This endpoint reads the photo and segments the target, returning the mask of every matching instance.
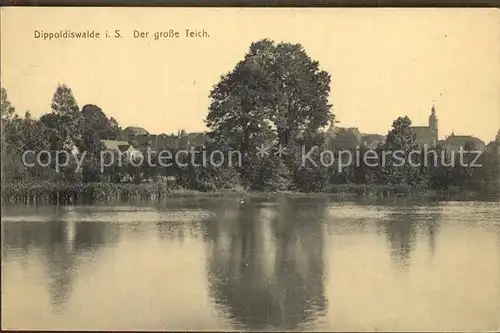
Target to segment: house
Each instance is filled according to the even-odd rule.
[[[175,135],[159,134],[161,135],[151,134],[144,135],[143,133],[139,135],[133,135],[129,136],[129,143],[133,145],[137,149],[144,152],[149,150],[157,152],[165,150],[169,150],[173,149],[178,148],[179,144],[179,138]]]
[[[139,150],[144,151],[150,150],[158,152],[163,150],[180,149],[189,149],[192,147],[199,147],[205,145],[208,139],[205,133],[199,132],[188,133],[182,132],[177,135],[171,135],[163,134],[159,135],[153,134],[147,134],[133,135],[129,136],[129,143],[131,144]]]
[[[362,139],[362,143],[366,148],[370,149],[374,149],[385,142],[386,136],[378,134],[363,134]]]
[[[121,154],[122,156],[124,155],[128,158],[140,158],[141,156],[140,157],[141,152],[126,141],[112,140],[101,140],[106,150],[109,151],[115,152]]]
[[[191,133],[188,133],[188,141],[191,147],[192,146],[201,146],[205,145],[208,139],[205,133],[199,132],[195,132]]]
[[[362,135],[358,129],[353,127],[350,128],[336,127],[330,130],[329,135],[328,141],[328,145],[336,149],[356,149],[360,144],[362,140]]]
[[[371,134],[361,133],[357,127],[351,127],[347,128],[341,127],[336,127],[332,121],[326,133],[326,141],[327,145],[330,149],[339,150],[356,149],[357,147],[364,146],[370,149],[374,149],[381,143],[385,142],[385,136],[378,134]]]
[[[140,135],[147,135],[150,133],[142,127],[130,126],[123,130],[123,137],[126,138],[127,141],[131,141],[129,140],[129,136]]]
[[[182,149],[189,149],[192,147],[197,147],[204,146],[208,140],[208,138],[205,133],[199,132],[195,132],[191,133],[188,133],[183,135],[181,134],[179,138],[179,142],[178,147]]]
[[[469,150],[480,151],[485,151],[486,146],[484,142],[478,138],[468,135],[455,135],[453,131],[452,134],[444,140],[442,142],[442,146],[449,151],[459,151],[461,147],[465,151]]]

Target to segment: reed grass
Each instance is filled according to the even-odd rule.
[[[1,189],[2,205],[22,203],[27,204],[82,204],[120,202],[155,201],[178,199],[213,198],[232,196],[262,197],[276,195],[276,193],[247,192],[241,187],[210,192],[203,192],[181,188],[173,189],[165,184],[149,183],[81,183],[58,181],[25,181],[21,182],[11,182],[2,184]],[[356,196],[377,197],[391,197],[395,196],[416,197],[434,197],[440,195],[437,191],[406,185],[335,184],[330,186],[325,192],[316,193],[278,192],[285,195],[324,195],[340,197]]]
[[[159,184],[143,183],[139,184],[131,183],[84,183],[62,182],[39,181],[35,182],[30,182],[8,183],[2,184],[1,199],[2,197],[2,204],[21,203],[30,204],[82,204],[118,201],[125,202],[138,201],[159,200],[170,197],[190,197],[195,196],[208,195],[208,193],[186,190],[172,190],[165,184]]]

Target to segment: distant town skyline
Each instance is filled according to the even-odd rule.
[[[452,133],[473,135],[487,142],[493,140],[500,126],[500,11],[493,9],[313,9],[130,8],[24,8],[10,7],[1,9],[1,82],[18,114],[22,115],[29,109],[35,118],[50,111],[51,98],[58,84],[66,84],[72,89],[80,108],[87,104],[97,104],[108,116],[116,118],[122,127],[139,126],[153,133],[176,133],[180,129],[197,132],[206,130],[203,121],[208,111],[209,92],[222,75],[232,70],[238,61],[242,60],[251,42],[264,38],[302,44],[309,55],[332,75],[330,101],[339,126],[359,128],[362,132],[386,134],[396,117],[407,115],[415,126],[426,126],[434,100],[439,123],[439,138],[443,139]],[[119,29],[123,38],[90,40],[44,40],[34,37],[34,31],[57,32],[62,30],[112,32]],[[134,30],[152,33],[172,29],[183,32],[187,29],[208,31],[209,37],[168,39],[134,38]]]

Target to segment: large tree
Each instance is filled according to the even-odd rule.
[[[17,114],[9,120],[4,129],[3,133],[2,144],[6,149],[2,151],[2,164],[4,173],[4,180],[19,179],[28,176],[38,176],[43,175],[48,180],[53,174],[45,172],[43,167],[36,165],[27,169],[22,163],[22,157],[24,152],[29,151],[33,151],[37,153],[49,149],[49,145],[47,129],[41,121],[33,119],[29,111],[27,111],[24,118],[19,117]],[[33,155],[28,155],[26,163],[34,163],[35,159]]]
[[[250,62],[245,59],[237,64],[233,71],[221,77],[220,81],[210,93],[211,102],[206,120],[207,127],[211,130],[211,136],[217,143],[225,148],[238,150],[244,156],[252,150],[257,144],[261,144],[271,130],[271,125],[265,113],[266,83],[265,79],[266,73],[250,66]]]
[[[0,118],[1,134],[1,143],[2,155],[7,147],[7,142],[5,134],[5,130],[9,122],[13,117],[15,113],[15,108],[8,99],[7,93],[6,89],[2,87],[0,90],[0,112],[1,120]]]
[[[78,105],[71,89],[67,86],[63,84],[58,86],[53,96],[51,107],[52,113],[43,116],[41,120],[52,132],[51,139],[52,149],[69,149],[73,144],[77,144],[82,138],[83,124],[83,120]]]
[[[6,120],[8,120],[12,118],[14,114],[15,110],[15,109],[11,103],[8,99],[7,92],[5,88],[1,88],[0,91],[0,112],[2,123]]]
[[[83,107],[81,112],[82,116],[82,136],[78,146],[80,150],[86,152],[85,158],[86,158],[83,170],[83,181],[98,181],[103,179],[99,171],[100,154],[105,148],[101,141],[105,139],[112,140],[117,140],[120,136],[120,128],[116,119],[112,118],[109,119],[98,105],[88,104]],[[115,180],[119,179],[120,168],[115,166],[107,170],[107,173]]]
[[[99,106],[91,104],[86,104],[82,109],[83,120],[84,122],[83,126],[84,130],[90,130],[94,133],[101,139],[119,139],[119,126],[117,121],[112,116],[109,120],[105,114]]]
[[[6,173],[9,169],[13,169],[12,161],[13,147],[10,143],[11,140],[10,135],[11,133],[15,133],[15,131],[11,130],[11,121],[14,117],[15,109],[14,107],[8,99],[7,93],[6,89],[2,87],[0,90],[0,113],[1,139],[0,137],[1,145],[1,172],[2,180],[6,179]]]
[[[327,72],[320,69],[318,61],[313,61],[307,54],[301,44],[280,43],[276,44],[268,40],[262,40],[251,45],[247,60],[254,69],[266,74],[265,78],[266,84],[259,88],[264,90],[265,100],[265,107],[267,115],[272,122],[277,131],[279,143],[285,146],[292,140],[316,133],[320,129],[327,125],[328,121],[332,119],[331,106],[328,102],[328,97],[330,90],[330,76]]]
[[[385,177],[385,181],[391,184],[402,184],[415,185],[424,179],[421,169],[418,165],[422,163],[421,148],[416,138],[416,134],[411,130],[411,120],[406,116],[398,118],[394,121],[385,141],[384,148],[380,153],[384,155],[378,157],[383,161],[382,172]]]
[[[206,120],[207,127],[211,130],[211,136],[221,147],[239,150],[244,157],[244,163],[251,163],[255,158],[256,148],[262,145],[280,145],[294,151],[298,145],[317,145],[322,143],[321,129],[325,127],[332,118],[331,105],[327,102],[330,89],[330,75],[319,68],[319,63],[311,59],[300,44],[278,43],[265,39],[251,44],[249,50],[242,61],[238,63],[232,71],[222,77],[209,95],[212,100]],[[296,157],[290,156],[286,161],[287,167],[294,170],[299,168]]]
[[[109,120],[110,130],[111,132],[110,133],[114,139],[119,140],[123,139],[122,138],[122,130],[118,122],[114,117],[110,117]]]
[[[330,75],[319,68],[319,62],[312,60],[300,44],[281,43],[277,44],[267,39],[251,43],[249,51],[231,72],[221,77],[221,81],[215,86],[210,95],[212,100],[206,122],[209,128],[217,134],[242,136],[244,140],[254,132],[261,132],[273,129],[281,145],[288,145],[292,140],[317,131],[325,126],[332,119],[331,106],[328,102],[328,97],[330,90]]]
[[[71,89],[64,84],[57,86],[56,91],[53,96],[51,107],[53,113],[61,116],[65,116],[69,118],[77,117],[79,111],[80,111],[76,100]]]
[[[5,132],[10,121],[14,118],[15,114],[15,109],[11,102],[10,102],[8,98],[6,89],[2,87],[0,90],[0,114],[1,118],[0,121],[1,130],[0,128],[1,134],[1,148],[3,152],[7,147],[7,139]]]

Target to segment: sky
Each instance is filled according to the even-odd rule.
[[[105,8],[3,7],[1,11],[1,66],[0,81],[20,116],[28,109],[36,118],[50,111],[51,100],[58,84],[64,83],[71,88],[80,107],[86,104],[96,104],[109,116],[115,117],[123,128],[131,125],[143,127],[153,133],[176,133],[178,129],[193,131],[205,130],[203,119],[207,116],[210,89],[245,56],[251,42],[267,37],[278,42],[301,43],[309,55],[332,75],[330,98],[339,126],[357,127],[364,133],[386,133],[397,116],[408,115],[415,125],[427,125],[431,107],[434,100],[439,122],[439,137],[444,138],[452,133],[473,135],[487,142],[493,139],[500,127],[500,9],[380,9],[247,8]],[[122,38],[47,40],[35,38],[35,30],[49,32],[94,30],[104,36],[106,29],[110,34],[116,29],[120,30]],[[154,32],[179,30],[181,38],[154,40]],[[204,30],[210,34],[205,38],[184,38],[185,29]],[[149,32],[152,38],[134,38],[134,31]]]

